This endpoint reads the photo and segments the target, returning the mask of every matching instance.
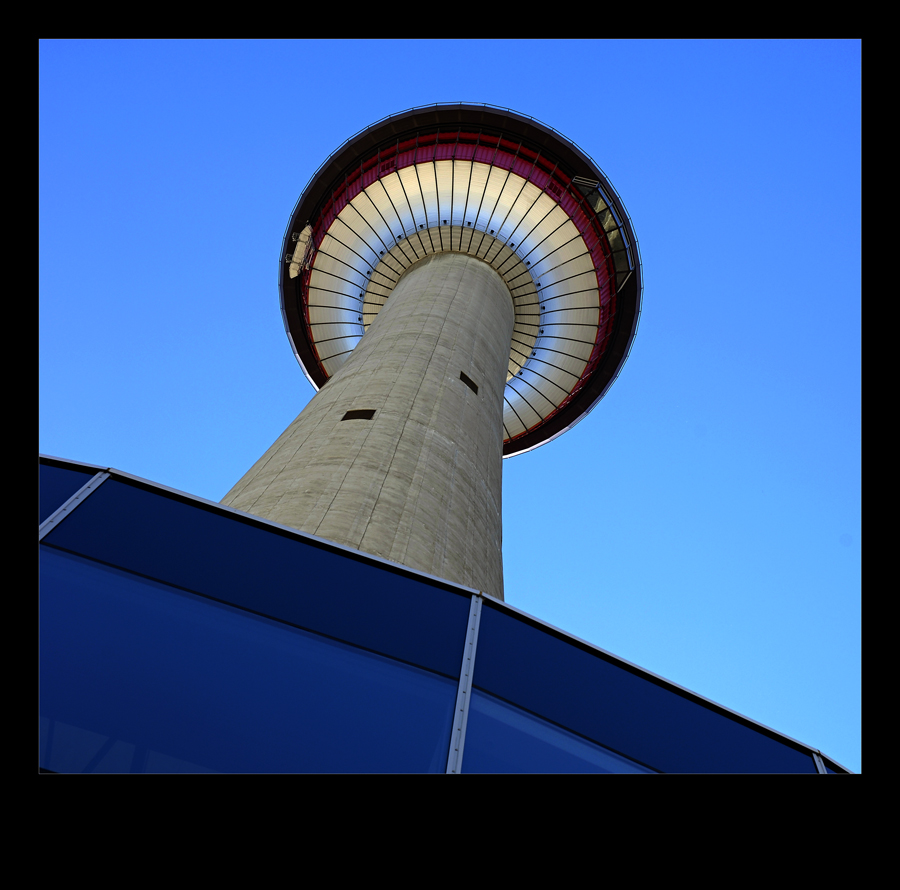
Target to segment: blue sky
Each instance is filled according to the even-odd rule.
[[[575,429],[540,449],[504,462],[504,557],[508,603],[821,750],[853,770],[861,770],[861,44],[857,41],[411,41],[139,42],[43,41],[40,51],[40,452],[112,467],[218,501],[314,395],[289,348],[280,317],[276,276],[284,227],[310,175],[348,137],[386,115],[430,102],[486,102],[533,116],[573,140],[599,164],[625,201],[640,244],[645,284],[642,318],[630,357],[607,397]]]

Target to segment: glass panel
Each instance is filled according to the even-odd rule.
[[[95,475],[95,471],[84,471],[72,469],[41,463],[39,479],[39,525],[46,519]]]
[[[211,508],[109,479],[68,518],[44,538],[44,542],[61,548],[379,652],[458,679],[468,617],[469,598],[386,567],[372,565],[350,553],[336,552],[268,527],[259,526]]]
[[[41,767],[59,772],[436,772],[445,770],[457,682],[368,652],[68,554],[41,546]]]
[[[625,249],[618,249],[613,254],[614,263],[617,273],[626,272],[630,269],[628,258]]]
[[[609,658],[583,648],[486,603],[482,613],[474,675],[474,685],[662,772],[816,772],[811,754],[793,748],[755,728],[709,707]]]
[[[473,690],[467,726],[462,772],[471,773],[650,773],[654,771],[631,761],[548,722],[477,690]]]
[[[618,231],[618,223],[610,210],[606,209],[598,213],[598,217],[604,229],[607,233],[616,232]]]
[[[847,771],[828,760],[828,758],[823,757],[822,760],[827,774],[847,774]]]
[[[598,190],[595,189],[587,195],[590,204],[598,215],[602,212],[607,209],[608,205]]]

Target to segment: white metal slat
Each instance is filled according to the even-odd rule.
[[[597,286],[597,277],[595,272],[592,268],[583,272],[577,272],[570,277],[563,278],[548,285],[542,287],[541,296],[542,301],[553,301],[553,308],[559,308],[571,306],[599,305],[599,294]]]
[[[518,246],[519,239],[510,237],[527,210],[527,206],[519,201],[520,196],[527,184],[523,178],[509,171],[505,184],[498,198],[498,204],[491,227],[495,229],[495,236],[505,242],[512,240]]]
[[[499,224],[491,225],[499,197],[507,178],[507,171],[492,166],[485,186],[483,199],[479,212],[477,222],[478,227],[489,232],[493,226],[495,235]]]
[[[317,253],[310,280],[312,286],[324,289],[346,293],[365,289],[368,280],[367,276],[343,262],[327,255],[321,251]]]
[[[354,208],[348,205],[342,212],[323,239],[319,249],[331,254],[337,255],[338,248],[334,247],[334,242],[340,245],[340,249],[350,254],[353,258],[350,262],[360,268],[372,265],[376,260],[377,255],[370,242],[377,241],[366,222],[358,216]]]
[[[308,292],[308,301],[310,310],[317,307],[331,308],[349,306],[350,300],[347,292],[335,289],[335,279],[317,273],[311,276]]]
[[[466,214],[466,220],[472,222],[471,228],[478,228],[479,210],[483,206],[485,190],[491,169],[490,165],[475,162],[471,167],[471,173]]]
[[[438,219],[437,206],[438,202],[437,193],[437,187],[432,162],[416,165],[417,175],[420,193],[426,215],[427,227],[432,227],[438,225]]]
[[[472,172],[472,163],[468,161],[453,161],[453,223],[467,229],[466,222],[472,220],[468,213],[468,202],[469,182]]]
[[[416,230],[427,226],[424,200],[420,189],[419,182],[415,167],[411,166],[398,171],[398,175],[412,210],[412,221]]]
[[[326,255],[336,260],[349,270],[353,270],[364,273],[366,269],[371,268],[373,257],[372,253],[367,248],[363,253],[358,250],[362,243],[358,237],[345,229],[346,238],[339,239],[327,233],[323,239],[316,256],[317,261],[321,255]],[[319,268],[319,263],[315,262],[314,266]],[[332,231],[337,227],[333,226]]]
[[[542,263],[545,270],[540,277],[545,284],[544,278],[549,275],[551,281],[569,277],[592,267],[591,257],[583,240],[580,236],[567,244],[562,246],[547,257]]]
[[[566,375],[561,374],[550,366],[543,365],[539,367],[535,364],[530,364],[519,377],[522,386],[529,388],[520,390],[535,409],[545,417],[552,413],[567,396],[571,387],[572,379]]]
[[[513,437],[525,433],[527,428],[519,417],[508,403],[504,401],[503,424],[509,437]]]
[[[558,204],[555,209],[546,217],[540,228],[540,232],[532,236],[536,244],[536,248],[530,249],[526,258],[532,262],[532,269],[540,268],[541,261],[562,245],[580,236],[578,229]]]
[[[367,223],[369,230],[364,233],[360,228],[360,235],[376,254],[382,249],[390,246],[393,240],[393,236],[383,216],[385,209],[390,215],[390,209],[387,205],[387,199],[382,189],[376,189],[370,188],[356,196],[351,203],[352,210],[347,212],[357,212],[362,219]],[[348,222],[352,221],[352,217],[348,217]],[[348,211],[346,207],[342,212]]]
[[[352,334],[355,329],[355,324],[360,313],[358,308],[359,304],[357,302],[353,307],[344,308],[332,306],[309,305],[309,312],[310,324],[314,326],[323,325],[337,325],[345,328],[345,333]]]
[[[405,200],[402,196],[402,191],[399,186],[399,179],[392,175],[381,179],[374,183],[367,191],[383,218],[390,237],[385,239],[389,246],[404,237],[404,231],[403,220],[399,213],[405,209]],[[389,191],[387,186],[389,182],[394,188],[394,195]],[[398,206],[401,201],[403,206]]]
[[[504,212],[505,217],[497,233],[497,237],[504,242],[513,242],[516,248],[520,248],[522,239],[526,235],[525,231],[520,232],[521,222],[538,195],[538,189],[518,175],[511,173],[499,202],[506,208]],[[529,197],[529,186],[532,192]]]
[[[348,355],[341,355],[325,359],[321,359],[321,364],[329,378],[334,376],[334,375],[343,365]]]
[[[394,232],[395,236],[405,237],[416,229],[416,223],[405,190],[397,173],[396,172],[382,178],[381,182],[386,192],[398,219],[400,228]]]
[[[578,368],[578,362],[583,364],[587,362],[593,349],[593,340],[586,340],[583,330],[581,338],[576,339],[550,333],[557,331],[557,326],[549,325],[543,328],[546,334],[539,334],[536,343],[536,348],[555,352],[569,357],[574,364],[565,366],[580,375],[583,369]]]
[[[574,325],[586,325],[596,328],[599,323],[599,307],[595,308],[573,308],[567,309],[547,315],[547,319],[559,323]]]
[[[587,360],[593,348],[596,335],[596,329],[577,325],[569,325],[562,323],[556,323],[546,320],[542,324],[542,329],[550,338],[554,338],[560,342],[560,350],[568,354],[582,356]]]
[[[545,346],[541,341],[547,338],[539,338],[532,350],[536,353],[534,361],[536,370],[540,373],[545,373],[542,369],[545,362],[550,364],[559,369],[563,379],[570,383],[580,378],[585,368],[587,360],[590,354],[590,346],[587,350],[587,355],[582,358],[572,357],[570,349],[565,352],[556,347]]]
[[[523,398],[518,389],[523,386],[516,375],[506,386],[504,396],[510,408],[520,423],[525,425],[523,431],[531,428],[540,422],[543,418],[539,416],[527,401]]]
[[[336,323],[323,322],[315,324],[315,334],[317,347],[321,349],[322,344],[348,337],[359,337],[361,333],[360,328],[360,322],[352,323]],[[333,349],[326,349],[329,355],[333,353]],[[359,311],[354,320],[363,312]]]
[[[355,349],[361,338],[363,331],[359,328],[356,334],[339,339],[329,340],[323,343],[317,340],[316,348],[319,353],[320,360],[324,363],[333,360],[341,360],[341,365],[348,355],[348,351]]]
[[[448,160],[434,161],[434,174],[437,180],[437,205],[436,209],[439,225],[444,225],[445,220],[450,224],[452,193],[452,182],[453,162]]]
[[[565,221],[565,215],[554,201],[544,193],[540,192],[532,183],[527,187],[539,193],[536,201],[529,207],[515,233],[520,255],[532,265],[541,257],[541,253],[531,256],[547,233],[551,231]],[[553,226],[553,208],[559,209],[563,213],[563,217]]]

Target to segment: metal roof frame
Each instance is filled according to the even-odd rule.
[[[472,685],[472,670],[477,645],[478,627],[482,608],[486,604],[584,651],[670,691],[730,718],[810,756],[820,773],[825,772],[825,761],[848,773],[852,772],[821,751],[671,681],[485,593],[289,527],[111,467],[104,467],[41,454],[38,460],[52,465],[80,470],[96,470],[95,474],[41,525],[39,535],[41,539],[54,527],[74,512],[93,490],[110,478],[123,481],[238,520],[244,523],[272,530],[283,536],[294,538],[394,572],[434,584],[450,592],[471,598],[470,627],[466,643],[467,662],[461,668],[452,748],[460,749],[448,761],[448,772],[457,772],[460,767],[466,720]]]

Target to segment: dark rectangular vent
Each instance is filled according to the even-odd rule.
[[[353,410],[347,411],[341,419],[343,421],[354,419],[358,419],[369,420],[373,418],[375,414],[375,410],[371,409],[362,409],[358,410]]]
[[[476,395],[478,392],[478,387],[464,372],[460,372],[460,378]]]

